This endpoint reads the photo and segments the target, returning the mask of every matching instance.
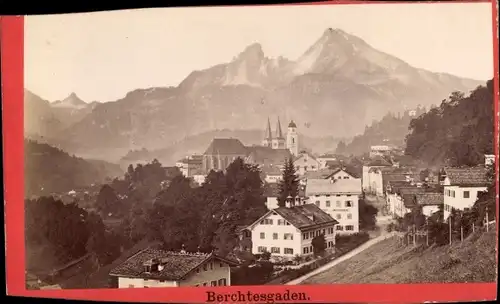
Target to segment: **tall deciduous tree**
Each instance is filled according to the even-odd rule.
[[[286,160],[284,168],[282,175],[282,178],[279,183],[279,187],[278,206],[282,207],[286,206],[286,201],[288,197],[294,198],[298,196],[299,192],[299,182],[292,159],[290,158]]]

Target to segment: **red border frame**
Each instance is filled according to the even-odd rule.
[[[213,288],[208,288],[130,289],[47,290],[25,290],[24,263],[24,242],[19,240],[24,238],[23,181],[23,103],[24,81],[23,73],[24,41],[24,16],[2,16],[0,20],[1,64],[2,71],[3,111],[4,178],[5,212],[6,245],[6,271],[7,293],[14,296],[20,296],[128,302],[132,299],[138,302],[179,302],[203,303],[207,300],[206,291],[214,291],[220,294],[239,292],[268,293],[305,292],[312,302],[423,302],[431,301],[436,302],[461,301],[496,300],[496,283],[442,284],[388,284],[344,285],[250,286],[236,286]],[[497,8],[494,0],[488,1],[452,1],[456,2],[492,2],[492,10],[494,50],[495,126],[495,154],[498,161],[499,149],[498,135],[499,87]],[[371,4],[388,2],[346,1],[340,1],[329,4]],[[498,219],[499,169],[496,165],[497,182],[497,217]],[[304,5],[324,4],[326,3],[304,3]]]

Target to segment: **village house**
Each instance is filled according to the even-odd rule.
[[[329,162],[330,164],[337,161],[337,157],[333,154],[324,154],[319,156],[315,159],[318,161],[320,168],[321,169],[329,168],[328,167]]]
[[[335,251],[335,237],[336,233],[334,227],[338,222],[329,215],[313,204],[300,205],[302,206],[284,207],[276,208],[267,212],[266,214],[244,229],[240,230],[241,234],[251,235],[252,254],[261,254],[268,251],[273,256],[287,258],[291,259],[297,255],[309,255],[313,254],[313,249],[312,242],[313,238],[322,234],[324,235],[326,243],[327,251]]]
[[[305,151],[303,151],[295,158],[294,163],[295,168],[298,175],[301,176],[311,171],[316,171],[320,170],[320,164],[313,155]]]
[[[265,181],[266,183],[275,184],[279,182],[282,178],[283,173],[281,168],[277,167],[262,167],[261,170],[261,179]]]
[[[186,177],[191,177],[193,176],[195,171],[199,171],[202,167],[203,161],[203,156],[201,155],[191,155],[177,161],[176,163],[176,167],[178,167],[182,174]]]
[[[449,216],[452,210],[452,208],[463,211],[472,208],[477,199],[480,192],[487,191],[490,182],[487,176],[487,168],[480,166],[482,167],[468,168],[444,168],[444,172],[442,184],[444,188],[444,219],[446,220]]]
[[[264,195],[266,198],[266,205],[269,210],[278,208],[279,185],[276,183],[266,184],[264,191]],[[303,205],[308,203],[308,199],[305,195],[304,186],[299,186],[299,192],[297,197],[293,198],[289,197],[285,203],[285,207],[290,207],[298,205]]]
[[[391,152],[392,148],[390,146],[386,145],[375,145],[370,147],[370,157],[383,156],[387,155]]]
[[[365,193],[377,193],[378,185],[382,187],[382,182],[381,175],[379,176],[377,169],[384,168],[388,168],[393,165],[386,159],[382,157],[378,156],[363,166],[362,179],[362,188]],[[383,189],[379,189],[383,194]]]
[[[440,206],[442,207],[444,203],[444,197],[442,192],[440,193],[434,192],[434,193],[431,192],[427,193],[420,193],[415,195],[415,201],[416,205],[422,208],[422,214],[429,218],[434,213],[439,211]]]
[[[410,182],[391,181],[389,182],[386,194],[387,203],[390,214],[392,214],[394,218],[403,218],[407,213],[411,212],[412,208],[415,204],[413,196],[420,193],[432,192],[436,191],[434,189],[416,185]]]
[[[200,253],[173,252],[150,248],[147,248],[134,255],[118,266],[110,271],[110,276],[117,279],[117,288],[137,288],[170,287],[197,286],[231,286],[231,275],[230,268],[237,265],[236,262],[220,257],[212,253],[208,254]]]
[[[360,179],[312,179],[307,182],[305,194],[308,199],[310,204],[314,204],[338,221],[336,228],[337,233],[354,233],[359,232],[359,199],[362,193]]]

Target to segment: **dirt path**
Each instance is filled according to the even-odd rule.
[[[390,233],[385,233],[377,237],[370,240],[365,243],[342,256],[323,266],[305,275],[287,283],[284,285],[297,285],[309,278],[327,270],[340,263],[356,255],[370,247],[384,240],[394,236],[398,233],[392,232]]]

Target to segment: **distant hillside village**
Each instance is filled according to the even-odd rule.
[[[449,143],[449,151],[432,150],[439,156],[455,156],[448,165],[431,165],[408,153],[408,148],[381,141],[371,147],[369,155],[348,157],[337,154],[315,155],[299,142],[299,129],[294,121],[289,121],[285,133],[278,117],[274,131],[268,118],[260,145],[246,146],[237,138],[214,138],[203,154],[190,155],[178,161],[175,167],[165,167],[156,160],[147,164],[130,165],[123,178],[116,178],[93,193],[96,198],[64,205],[57,197],[44,197],[26,202],[27,247],[40,248],[40,252],[33,250],[28,266],[31,289],[57,285],[66,288],[130,288],[283,284],[299,278],[349,252],[371,239],[391,233],[407,245],[423,242],[426,246],[450,244],[482,229],[488,230],[495,221],[496,207],[494,181],[495,156],[487,153],[492,150],[492,142],[466,143],[468,151],[458,151],[456,142]],[[438,108],[411,122],[412,126],[439,115]],[[424,154],[422,146],[417,145],[422,135],[409,139],[411,149]],[[50,272],[41,269],[40,259],[53,266]],[[67,194],[74,197],[79,194],[72,191]],[[68,233],[83,230],[82,235]],[[469,134],[460,129],[456,134]],[[488,122],[481,127],[488,131]],[[442,108],[447,110],[448,104],[443,103]],[[457,124],[450,120],[450,128]]]

